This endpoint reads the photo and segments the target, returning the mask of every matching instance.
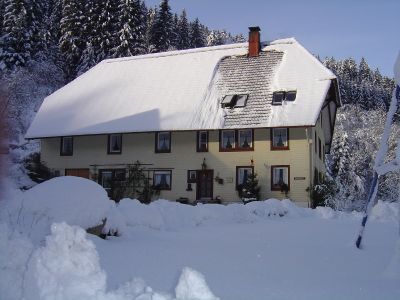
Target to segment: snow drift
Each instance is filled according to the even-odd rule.
[[[85,229],[91,227],[101,224],[107,212],[115,205],[113,201],[110,201],[105,190],[98,184],[90,180],[76,177],[65,176],[52,179],[42,183],[23,193],[17,193],[13,198],[10,192],[8,200],[0,202],[0,216],[2,220],[8,220],[9,224],[20,232],[26,234],[35,242],[43,240],[46,235],[50,233],[50,227],[53,222],[65,222],[71,225],[77,225]]]

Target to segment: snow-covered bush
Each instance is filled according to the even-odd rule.
[[[34,242],[39,242],[49,233],[51,224],[55,222],[66,222],[71,225],[77,225],[86,229],[101,224],[107,213],[114,204],[114,202],[109,200],[106,191],[99,185],[91,180],[75,177],[64,176],[55,178],[42,183],[25,192],[18,193],[13,199],[6,199],[0,203],[0,217],[18,231],[31,237]]]

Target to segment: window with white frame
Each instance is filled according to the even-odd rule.
[[[251,166],[238,166],[240,167],[236,167],[236,187],[239,188],[245,183],[251,174],[253,174],[254,168]]]
[[[272,149],[275,150],[286,150],[289,148],[289,144],[288,142],[289,138],[288,135],[289,129],[287,128],[273,128],[271,132],[272,142]]]
[[[289,166],[271,166],[271,190],[278,190],[280,191],[289,190],[290,186],[289,177]]]
[[[108,137],[108,153],[111,154],[120,154],[122,151],[122,134],[110,134]]]
[[[162,190],[171,190],[171,186],[172,172],[171,170],[155,170],[153,174],[153,185],[155,189]]]
[[[156,152],[159,153],[167,153],[171,152],[171,133],[169,132],[157,132],[156,135]]]

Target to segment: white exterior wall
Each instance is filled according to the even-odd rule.
[[[98,172],[98,169],[119,168],[116,164],[132,164],[138,160],[144,164],[151,164],[150,168],[167,168],[172,170],[172,191],[161,191],[160,198],[175,200],[181,197],[186,197],[193,202],[196,198],[196,184],[192,184],[193,191],[186,191],[187,185],[187,170],[199,170],[205,157],[208,169],[214,170],[214,177],[218,176],[224,179],[224,184],[219,184],[214,180],[213,197],[220,196],[224,203],[240,201],[235,187],[236,183],[236,166],[250,166],[252,158],[254,162],[254,169],[258,176],[262,199],[274,197],[280,199],[285,197],[283,193],[271,190],[271,165],[290,165],[290,189],[288,197],[304,206],[309,206],[309,194],[306,190],[309,186],[312,179],[314,162],[310,161],[310,154],[313,150],[313,129],[299,128],[289,128],[289,150],[271,150],[270,139],[270,128],[254,129],[254,151],[230,152],[219,152],[219,131],[209,131],[209,152],[196,152],[196,131],[172,132],[171,153],[155,153],[155,133],[140,133],[122,134],[122,154],[107,154],[107,135],[79,136],[74,138],[73,156],[60,156],[60,138],[49,138],[41,140],[41,159],[50,169],[59,170],[62,176],[67,168],[90,168],[92,174]],[[95,168],[92,165],[102,165]],[[317,161],[318,156],[313,155]]]

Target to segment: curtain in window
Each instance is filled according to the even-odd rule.
[[[168,172],[156,172],[154,176],[154,186],[161,188],[168,188],[170,187],[171,179],[171,174]]]
[[[234,131],[223,131],[222,136],[223,134],[223,148],[229,149],[234,148],[235,140],[235,138]]]
[[[273,184],[276,185],[280,186],[283,184],[289,185],[288,184],[288,169],[286,168],[274,168],[273,171]]]
[[[239,144],[241,148],[248,148],[252,147],[252,131],[250,130],[240,130],[239,133]]]
[[[238,183],[236,184],[240,185],[244,183],[248,180],[249,175],[252,174],[252,169],[250,168],[239,168],[238,171]]]
[[[278,147],[286,147],[287,145],[287,129],[285,128],[277,128],[273,129],[273,146]]]
[[[158,149],[161,150],[165,151],[169,150],[170,144],[170,134],[168,133],[159,133],[158,136]]]

